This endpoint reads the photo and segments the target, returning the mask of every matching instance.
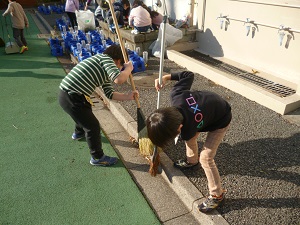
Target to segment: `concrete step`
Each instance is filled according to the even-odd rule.
[[[200,61],[179,52],[188,50],[188,46],[180,46],[176,48],[171,48],[167,50],[167,55],[169,59],[193,72],[198,73],[214,82],[227,88],[231,90],[276,112],[282,115],[289,113],[299,108],[300,108],[300,96],[296,91],[296,93],[286,97],[280,97],[276,95],[271,92],[265,90],[261,87],[238,77],[221,71],[205,64]],[[272,80],[273,76],[269,74],[264,74],[265,78]]]

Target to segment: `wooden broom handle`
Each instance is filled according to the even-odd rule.
[[[111,2],[111,0],[108,0],[108,1],[112,16],[115,27],[116,32],[118,37],[119,42],[122,52],[125,63],[127,63],[129,61],[127,56],[123,41],[122,40],[122,39],[119,28],[118,23],[116,18],[115,13],[113,6]],[[131,85],[133,91],[136,91],[135,85],[133,79],[131,72],[129,76]],[[135,100],[138,108],[140,108],[140,104],[139,100],[137,96],[135,96]]]

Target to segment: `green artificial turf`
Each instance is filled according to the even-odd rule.
[[[1,103],[0,110],[1,120],[0,139],[0,224],[4,225],[69,224],[120,224],[124,225],[159,224],[160,223],[120,160],[116,166],[106,168],[100,167],[94,167],[89,164],[90,157],[86,142],[82,141],[74,141],[70,138],[74,128],[74,124],[70,117],[60,108],[57,97],[59,84],[65,73],[62,67],[55,57],[51,56],[50,49],[45,40],[37,37],[39,31],[32,18],[29,14],[30,26],[26,34],[29,50],[22,54],[15,54],[5,55],[4,48],[0,48],[0,85]],[[103,147],[108,155],[117,156],[107,139],[103,135]]]

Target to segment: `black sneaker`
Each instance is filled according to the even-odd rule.
[[[188,162],[187,159],[179,159],[181,160],[176,160],[178,161],[174,162],[174,167],[181,169],[198,169],[199,167],[199,162],[193,164]]]
[[[75,131],[72,135],[72,139],[75,140],[80,140],[84,138],[85,138],[85,133],[81,134],[76,134]]]
[[[205,213],[212,211],[214,209],[215,209],[222,204],[225,198],[226,190],[224,190],[222,194],[222,195],[219,196],[211,195],[202,203],[199,205],[198,206],[199,211]]]
[[[95,159],[92,157],[91,156],[90,164],[96,166],[111,166],[117,163],[118,162],[118,158],[114,157],[110,157],[110,156],[103,155],[100,159]]]

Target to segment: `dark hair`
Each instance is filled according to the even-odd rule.
[[[121,60],[121,64],[122,66],[125,62],[120,45],[114,44],[112,45],[105,50],[104,53],[105,54],[109,55],[113,60]],[[125,49],[126,53],[127,58],[128,57],[128,53]]]
[[[132,5],[133,8],[140,6],[142,3],[140,0],[135,0]]]
[[[135,7],[141,6],[146,9],[149,13],[149,15],[151,11],[147,5],[141,0],[135,0],[132,5],[132,8],[137,8]]]
[[[130,6],[129,0],[123,0],[121,1],[123,5]]]
[[[148,136],[154,145],[161,147],[164,147],[172,140],[178,135],[178,130],[179,126],[183,123],[183,117],[179,110],[177,108],[173,107],[169,107],[165,108],[162,108],[158,109],[151,114],[146,120]]]
[[[153,11],[150,12],[150,14],[151,18],[153,18],[159,15],[159,13],[158,12],[153,10]]]

